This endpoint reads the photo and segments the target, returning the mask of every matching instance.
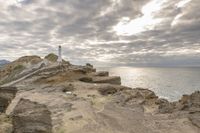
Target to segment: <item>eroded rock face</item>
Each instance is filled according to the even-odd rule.
[[[0,113],[1,113],[5,112],[9,104],[15,96],[17,92],[17,88],[13,87],[1,87],[0,90]]]
[[[101,71],[94,73],[94,76],[109,76],[109,72],[105,71]]]
[[[12,120],[14,131],[14,133],[51,133],[52,131],[51,113],[50,112],[45,105],[42,105],[35,102],[25,99],[21,99],[15,108],[12,115],[13,120]]]
[[[191,114],[190,113],[189,118],[193,124],[199,128],[200,128],[200,112],[196,112]]]
[[[197,91],[195,92],[190,95],[183,95],[183,96],[179,102],[174,103],[176,104],[175,106],[175,110],[179,110],[179,111],[183,110],[184,111],[188,111],[193,112],[200,111],[200,91]]]
[[[82,77],[78,80],[83,82],[92,83],[93,82],[91,77]]]
[[[158,109],[159,113],[172,113],[174,109],[174,106],[172,105],[173,104],[168,101],[164,99],[158,99],[158,101],[156,101],[156,105],[157,103],[159,105]]]
[[[95,83],[107,83],[119,85],[121,84],[121,78],[117,76],[112,76],[114,77],[93,77],[92,79],[94,84]]]
[[[12,122],[11,121],[11,117],[10,119],[7,115],[3,114],[0,114],[0,133],[12,133],[13,131]]]
[[[190,102],[191,106],[196,108],[200,108],[200,91],[198,91],[194,92],[194,93],[190,95]]]
[[[181,100],[179,101],[178,106],[178,107],[182,107],[181,110],[188,111],[189,111],[189,118],[194,125],[200,128],[200,91],[197,91],[188,96],[183,96]]]

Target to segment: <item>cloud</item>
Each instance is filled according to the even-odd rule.
[[[198,10],[199,0],[165,0],[161,1],[155,0],[41,0],[0,0],[0,54],[0,58],[5,59],[13,60],[21,56],[34,54],[44,56],[51,52],[57,52],[58,45],[62,45],[64,57],[74,63],[79,64],[90,62],[94,64],[103,66],[112,65],[121,65],[150,66],[157,65],[161,66],[178,65],[200,65],[199,59],[200,57],[200,14]]]

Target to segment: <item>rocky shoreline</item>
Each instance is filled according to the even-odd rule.
[[[137,88],[131,88],[119,85],[121,84],[120,77],[110,77],[108,72],[103,71],[99,72],[91,65],[79,66],[73,65],[67,62],[61,65],[46,59],[40,59],[36,56],[37,63],[32,63],[31,66],[35,69],[30,69],[30,63],[23,57],[26,62],[15,63],[15,65],[24,65],[23,70],[15,74],[13,80],[7,79],[4,77],[9,77],[13,70],[10,70],[8,75],[2,71],[4,76],[0,80],[3,84],[0,88],[0,132],[3,133],[72,133],[155,133],[200,133],[200,91],[195,92],[190,95],[184,95],[178,102],[170,102],[164,99],[160,99],[155,93],[147,89]],[[6,65],[2,70],[6,71]],[[25,64],[29,64],[28,68]]]

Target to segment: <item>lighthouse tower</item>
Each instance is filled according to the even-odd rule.
[[[62,49],[60,45],[58,48],[58,61],[57,59],[58,63],[62,63]]]

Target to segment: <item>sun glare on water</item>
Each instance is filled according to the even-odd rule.
[[[127,17],[123,17],[121,21],[113,28],[117,35],[129,36],[135,34],[140,33],[145,31],[154,29],[155,25],[161,22],[163,20],[154,18],[154,14],[160,11],[161,10],[163,5],[167,0],[152,0],[152,1],[146,4],[141,10],[142,14],[143,14],[142,16],[132,20],[131,19]]]

